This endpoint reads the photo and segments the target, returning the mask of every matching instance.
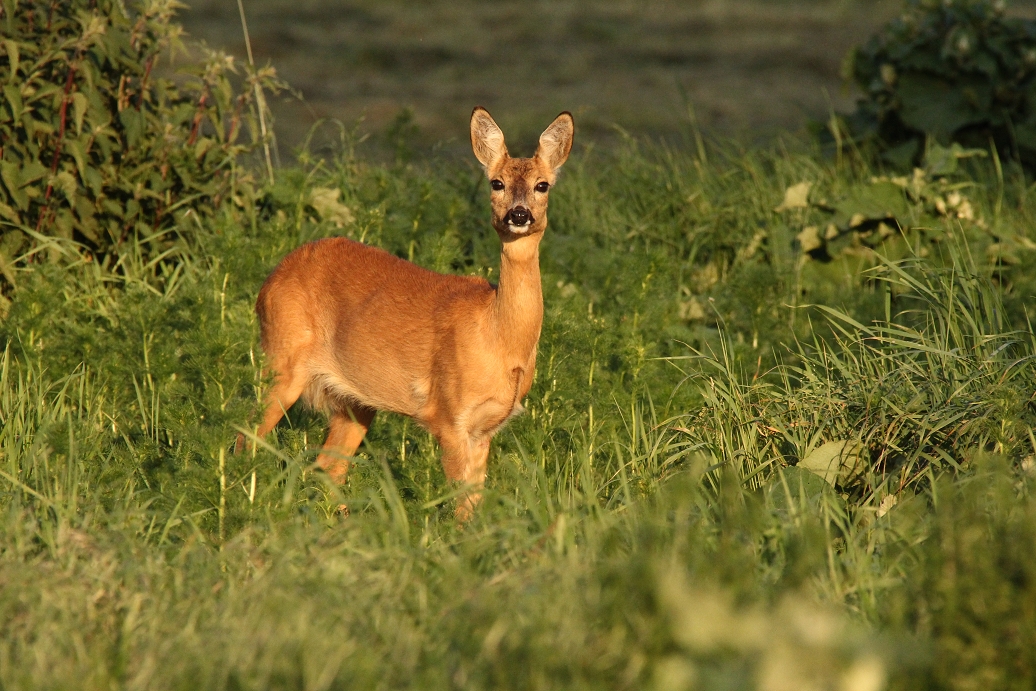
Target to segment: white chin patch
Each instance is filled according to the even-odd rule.
[[[523,234],[528,232],[531,228],[532,224],[528,223],[521,225],[517,225],[510,221],[508,221],[507,224],[508,228],[513,232],[517,234]]]

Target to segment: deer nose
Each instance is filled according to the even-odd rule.
[[[523,226],[534,221],[529,210],[522,206],[517,206],[509,211],[507,221],[513,225],[518,226]]]

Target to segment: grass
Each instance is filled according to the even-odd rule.
[[[822,263],[805,258],[794,239],[816,211],[776,212],[786,187],[807,179],[832,200],[868,183],[874,172],[850,154],[836,160],[800,145],[748,150],[722,145],[687,153],[636,142],[575,153],[555,193],[542,261],[546,310],[536,381],[522,415],[494,440],[486,499],[472,523],[458,527],[431,437],[405,419],[380,414],[345,489],[332,488],[311,465],[326,424],[321,416],[298,409],[252,454],[228,454],[238,430],[250,428],[264,386],[252,303],[264,277],[285,252],[311,238],[344,232],[438,270],[494,276],[499,248],[486,222],[485,185],[474,165],[404,157],[394,164],[370,163],[346,142],[336,157],[283,171],[257,211],[231,208],[163,262],[146,263],[128,249],[117,272],[57,244],[67,261],[25,269],[3,323],[0,382],[0,686],[7,688],[505,688],[798,689],[1031,688],[1034,681],[1036,523],[1031,253],[1022,241],[1011,265],[987,247],[1026,235],[1035,207],[1023,175],[982,163],[955,179],[984,223],[939,219],[950,239],[919,246],[905,232],[877,248]],[[319,189],[336,189],[346,210],[313,204]],[[836,466],[818,464],[817,450],[844,441]],[[352,510],[344,521],[333,510],[343,500]]]

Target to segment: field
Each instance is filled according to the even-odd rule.
[[[125,245],[114,266],[59,240],[41,241],[39,260],[20,266],[0,335],[0,689],[762,689],[1031,689],[1036,681],[1036,203],[1030,180],[1018,165],[990,154],[962,159],[936,146],[916,171],[883,170],[858,152],[784,134],[748,147],[689,127],[678,147],[643,136],[580,140],[554,191],[541,262],[546,308],[535,383],[522,414],[494,439],[485,499],[470,523],[453,519],[457,490],[445,481],[431,436],[405,418],[379,414],[344,488],[333,487],[312,465],[327,422],[299,405],[253,452],[232,453],[236,435],[253,430],[265,380],[253,302],[265,276],[287,252],[310,239],[346,234],[438,271],[494,277],[500,243],[488,225],[488,184],[473,160],[427,151],[424,139],[399,136],[390,150],[350,132],[282,168],[255,205],[227,203],[154,258]],[[522,138],[553,116],[525,104],[513,118]]]
[[[503,117],[513,140],[528,148],[542,127],[541,120],[567,108],[575,113],[583,136],[602,143],[617,138],[616,129],[681,143],[687,135],[692,117],[709,132],[755,138],[802,127],[810,118],[826,120],[832,107],[846,111],[854,101],[839,75],[846,50],[894,15],[898,3],[885,0],[648,0],[644,2],[613,0],[489,4],[472,0],[421,3],[350,0],[317,3],[259,0],[245,3],[254,57],[260,64],[270,61],[297,92],[273,102],[283,156],[288,157],[317,118],[334,117],[349,123],[363,117],[362,130],[376,136],[390,126],[403,110],[408,108],[422,145],[467,155],[464,123],[476,103]],[[238,12],[235,3],[195,0],[182,18],[190,36],[246,57]]]

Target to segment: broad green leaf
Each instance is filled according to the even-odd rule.
[[[102,174],[96,167],[88,167],[83,181],[85,185],[89,187],[92,193],[96,196],[100,196],[102,192],[104,181]]]
[[[882,158],[900,170],[908,170],[913,166],[921,146],[921,142],[919,138],[911,138],[905,142],[894,147],[889,148],[882,154]]]
[[[19,167],[16,163],[4,160],[0,162],[0,177],[10,197],[21,211],[26,211],[28,208],[29,198],[22,187],[19,171]]]
[[[808,208],[808,196],[813,183],[804,181],[792,186],[788,187],[785,193],[784,199],[781,204],[776,207],[773,211],[780,212],[797,208]]]
[[[320,187],[314,187],[310,195],[310,204],[319,214],[321,219],[333,223],[337,229],[353,222],[354,218],[351,210],[339,201],[340,190]]]
[[[130,199],[126,201],[125,212],[125,216],[126,220],[134,219],[141,213],[141,207],[139,202],[135,199]]]
[[[823,247],[824,243],[820,236],[818,227],[814,226],[807,226],[796,236],[801,252],[806,254]]]
[[[925,156],[924,167],[927,173],[932,176],[945,176],[953,174],[957,170],[959,160],[972,157],[983,157],[987,155],[985,151],[978,149],[966,149],[956,142],[952,143],[949,147],[945,147],[935,142],[930,142]]]
[[[844,481],[851,478],[861,471],[863,448],[859,442],[848,440],[826,442],[800,460],[796,467],[808,470],[820,477],[833,486],[840,481]]]
[[[117,218],[122,218],[124,215],[123,208],[118,201],[110,198],[106,198],[102,200],[101,204],[104,211],[111,216]]]
[[[79,232],[96,244],[100,239],[98,234],[99,230],[98,224],[94,214],[94,209],[92,204],[84,195],[78,195],[75,201],[75,211],[78,218],[77,228]]]
[[[88,100],[86,96],[80,92],[75,92],[72,96],[73,113],[77,136],[82,134],[83,123],[88,107]]]
[[[53,217],[53,226],[50,234],[66,239],[72,239],[75,225],[73,216],[70,210],[66,209],[60,209]]]
[[[797,466],[781,468],[772,478],[769,482],[766,490],[771,504],[776,509],[786,511],[811,507],[816,507],[825,495],[834,498],[834,494],[828,484],[814,473]]]
[[[999,70],[997,59],[986,50],[981,50],[972,57],[972,61],[976,68],[991,78],[996,78],[998,74]]]
[[[38,161],[33,160],[26,163],[21,169],[19,173],[19,178],[21,186],[26,186],[46,176],[48,172],[47,168]]]
[[[70,173],[66,171],[60,171],[54,178],[52,183],[55,189],[61,191],[69,201],[73,201],[78,186],[75,177]]]
[[[1019,148],[1032,154],[1036,152],[1036,122],[1025,122],[1016,126],[1013,131],[1015,140]]]
[[[84,148],[85,148],[84,137],[78,139],[72,139],[66,140],[65,147],[66,151],[71,155],[75,163],[77,171],[84,184],[87,180],[87,166]]]
[[[138,146],[144,134],[144,120],[142,115],[133,108],[126,108],[119,113],[119,119],[123,126],[126,138],[126,145],[131,149]]]
[[[12,287],[17,287],[17,283],[15,277],[14,261],[13,253],[9,254],[4,250],[8,250],[4,242],[4,246],[0,246],[0,273]],[[5,307],[1,303],[0,307]]]
[[[194,147],[194,157],[199,160],[201,160],[209,150],[213,147],[215,143],[211,138],[205,137],[200,137]]]
[[[20,124],[23,108],[21,95],[18,88],[14,84],[9,84],[3,87],[4,97],[12,114],[13,124],[16,126]]]
[[[0,218],[3,218],[14,223],[20,223],[20,217],[14,209],[8,205],[0,201]]]
[[[792,496],[796,496],[801,488],[805,493],[807,497],[812,497],[823,492],[827,487],[822,478],[818,477],[816,473],[812,472],[802,472],[804,469],[800,463],[798,466],[783,468],[781,472],[784,474],[784,479],[788,483]]]
[[[905,217],[910,209],[903,189],[890,180],[881,180],[854,189],[835,205],[836,212],[832,219],[833,224],[841,228],[856,227],[867,221],[878,221]]]
[[[9,83],[14,84],[16,80],[20,65],[20,52],[18,43],[9,38],[4,40],[3,45],[9,61],[9,68],[10,72]]]
[[[900,115],[904,123],[912,129],[929,134],[941,142],[949,142],[957,131],[967,125],[981,122],[987,117],[992,95],[989,85],[974,81],[950,81],[919,72],[908,72],[900,76],[897,91],[901,105]]]

